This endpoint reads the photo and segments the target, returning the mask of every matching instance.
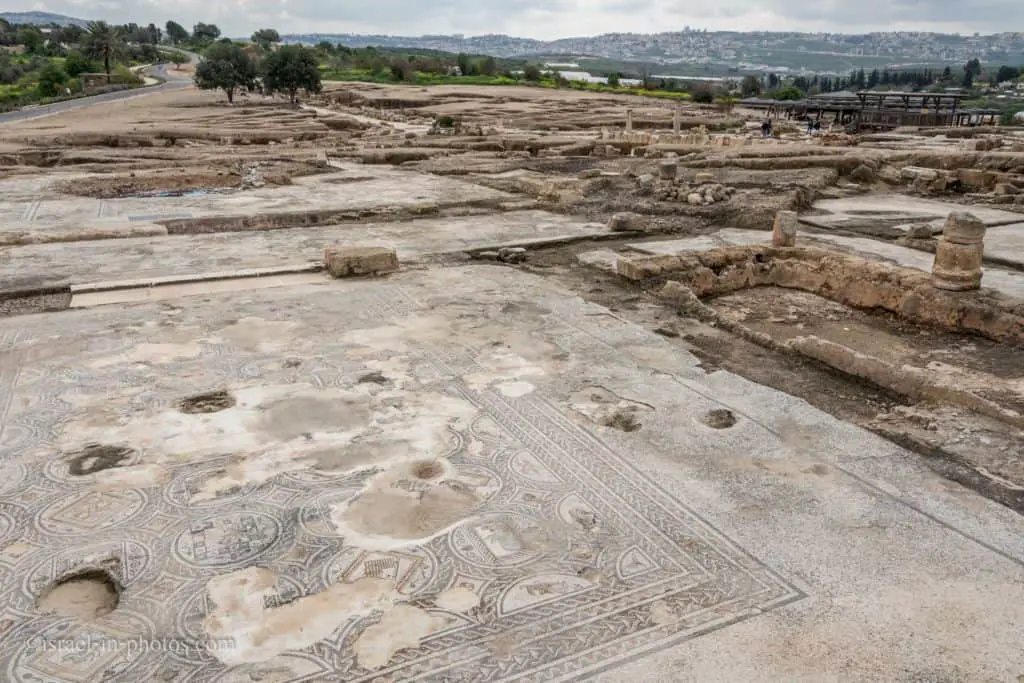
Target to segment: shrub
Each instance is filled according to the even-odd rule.
[[[692,93],[692,98],[695,103],[704,104],[711,104],[714,100],[714,96],[710,90],[699,90]]]
[[[74,50],[70,50],[65,60],[64,69],[69,77],[76,77],[83,73],[94,73],[99,71],[99,67],[93,62],[80,52]]]
[[[51,97],[63,94],[68,77],[63,68],[54,63],[49,63],[40,73],[37,87],[40,94],[44,97]]]

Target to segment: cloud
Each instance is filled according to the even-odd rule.
[[[544,39],[591,35],[609,32],[648,32],[680,30],[685,26],[715,30],[830,31],[846,33],[897,30],[993,33],[1024,25],[1024,4],[1017,0],[856,0],[816,0],[802,3],[785,0],[716,0],[707,3],[688,0],[431,0],[339,0],[180,0],[174,4],[152,0],[7,0],[5,11],[43,10],[89,19],[164,24],[169,18],[189,27],[200,21],[217,24],[226,35],[245,36],[260,27],[274,27],[282,32],[377,33],[396,35],[418,35],[426,33],[500,33]]]

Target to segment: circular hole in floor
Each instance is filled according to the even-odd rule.
[[[68,469],[70,474],[74,476],[84,476],[121,465],[136,453],[133,449],[123,446],[96,444],[89,444],[80,450],[68,454]]]
[[[417,478],[428,480],[437,478],[444,473],[444,468],[442,464],[436,460],[417,463],[413,466],[412,474]]]
[[[737,419],[733,412],[727,409],[715,409],[710,411],[703,416],[702,421],[705,425],[715,429],[724,429],[732,427],[737,423]]]
[[[184,413],[193,414],[211,413],[220,411],[234,406],[236,402],[234,397],[230,393],[225,390],[219,390],[189,397],[181,400],[178,405],[180,411]]]
[[[37,601],[37,608],[41,612],[85,620],[96,619],[112,612],[119,604],[120,589],[116,581],[108,572],[98,569],[90,569],[61,578],[41,594]]]

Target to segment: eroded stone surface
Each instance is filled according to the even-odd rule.
[[[777,647],[777,633],[861,662],[888,657],[888,673],[917,669],[923,657],[981,679],[1007,677],[1023,663],[1005,626],[1019,618],[1021,549],[1016,517],[975,494],[940,490],[941,478],[912,469],[906,452],[790,398],[723,372],[703,373],[681,348],[540,279],[505,267],[473,266],[397,274],[385,282],[353,280],[218,296],[178,306],[147,304],[0,320],[0,468],[0,592],[4,597],[0,663],[7,679],[99,680],[111,670],[141,680],[254,678],[279,681],[408,679],[497,680],[589,675],[665,649],[675,659],[696,648],[703,661],[729,660],[723,672],[752,671]],[[85,630],[35,613],[35,597],[79,562],[118,558],[122,602],[96,626],[117,639],[153,632],[185,642],[233,638],[232,648],[171,658],[152,651],[125,657],[61,658],[23,645],[33,635],[83,636]],[[138,451],[137,460],[75,478],[52,452],[72,453],[90,443],[123,444]],[[618,404],[643,406],[641,430],[605,429],[587,417],[588,404]],[[387,512],[428,504],[445,487],[446,515],[409,535]],[[237,402],[214,413],[182,414],[176,401],[223,386]],[[699,417],[721,407],[747,417],[729,429],[709,430]],[[991,648],[1005,654],[978,660],[946,646],[952,641]],[[878,638],[848,641],[833,634],[860,632],[868,618]],[[929,629],[930,620],[951,611],[971,618]],[[897,595],[916,606],[888,619]],[[162,350],[140,358],[131,352],[142,343]],[[820,636],[822,619],[835,628]]]

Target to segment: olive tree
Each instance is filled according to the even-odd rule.
[[[266,57],[263,61],[263,86],[266,93],[280,93],[287,94],[292,105],[297,103],[300,89],[309,93],[319,93],[322,89],[318,58],[314,50],[298,45],[286,45]]]
[[[226,94],[230,104],[237,89],[253,89],[257,76],[257,66],[240,46],[229,43],[218,43],[210,46],[203,60],[197,65],[194,80],[195,84],[201,89],[222,89]]]

